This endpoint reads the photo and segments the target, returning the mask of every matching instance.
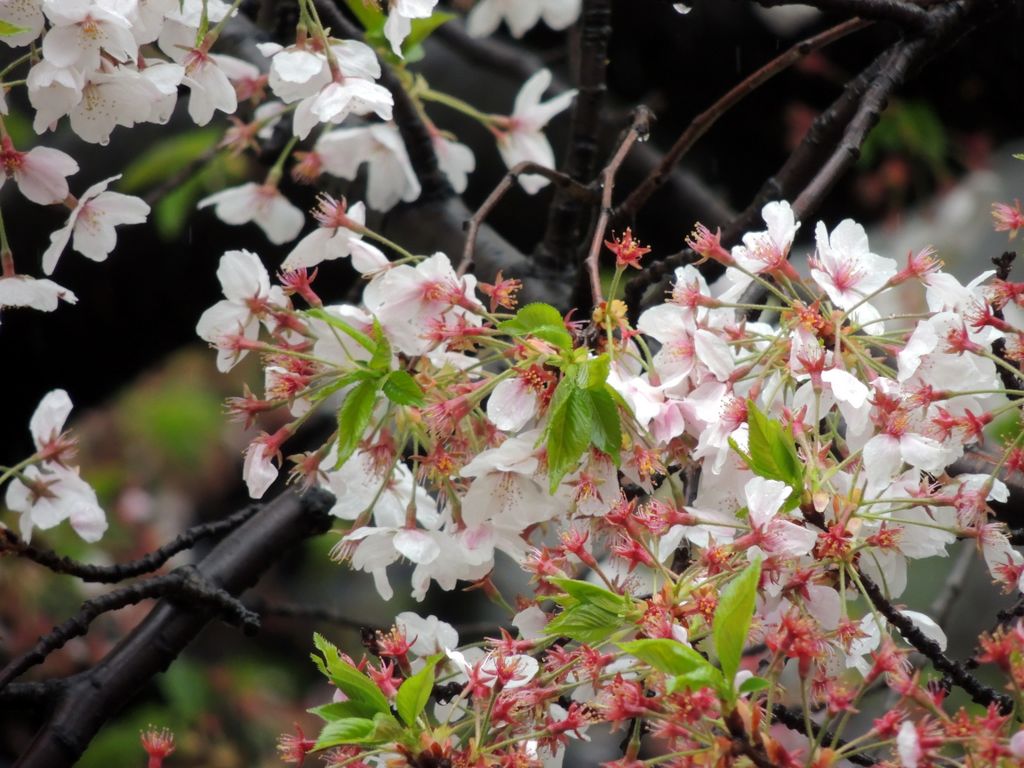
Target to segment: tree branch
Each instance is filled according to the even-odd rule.
[[[165,669],[199,633],[211,617],[210,609],[164,599],[153,608],[144,620],[97,664],[88,671],[68,679],[67,685],[57,696],[48,720],[16,763],[17,768],[62,768],[73,765],[106,720],[122,707],[155,675]],[[332,495],[320,489],[313,489],[301,497],[289,491],[268,504],[236,530],[219,542],[196,567],[197,573],[206,581],[235,596],[254,584],[267,569],[303,540],[329,530],[331,519],[328,512],[334,501]]]
[[[799,4],[812,6],[822,11],[847,13],[866,19],[892,22],[919,32],[928,30],[932,19],[929,12],[905,0],[754,0],[765,8]]]
[[[872,22],[852,19],[802,41],[767,63],[736,85],[707,109],[696,116],[664,156],[658,166],[627,197],[615,210],[613,221],[620,223],[636,215],[653,194],[669,179],[672,170],[697,141],[711,129],[719,119],[759,87],[806,56],[854,32],[869,26]]]
[[[157,570],[176,554],[191,548],[202,539],[218,536],[235,529],[260,510],[260,505],[251,505],[224,519],[193,526],[168,543],[134,561],[106,566],[81,563],[48,550],[39,549],[25,542],[11,529],[0,530],[0,553],[9,552],[37,563],[56,573],[72,575],[86,582],[114,583]]]
[[[946,656],[937,643],[929,638],[907,617],[895,608],[873,581],[861,571],[857,572],[866,596],[874,606],[891,624],[897,628],[903,638],[930,661],[936,669],[946,674],[951,681],[970,695],[973,701],[984,706],[996,704],[1002,713],[1006,714],[1013,708],[1012,698],[983,684],[969,672],[965,665],[955,661]]]
[[[597,170],[599,147],[599,136],[607,88],[606,77],[608,46],[612,31],[611,0],[584,0],[579,26],[579,46],[577,82],[578,92],[573,109],[570,125],[570,139],[562,169],[572,180],[585,184],[592,182]],[[546,230],[538,256],[562,267],[574,265],[588,208],[565,188],[557,189],[549,211]]]

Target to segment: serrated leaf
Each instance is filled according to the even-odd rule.
[[[580,386],[589,389],[596,389],[603,388],[610,372],[610,359],[607,354],[603,354],[594,358],[587,360],[583,367],[585,374],[585,380],[580,381]]]
[[[675,640],[663,638],[641,639],[617,644],[622,649],[661,672],[672,675],[686,675],[706,667],[714,668],[710,662],[693,649]]]
[[[545,634],[553,637],[564,636],[581,643],[592,645],[598,645],[605,642],[615,632],[623,628],[624,620],[616,614],[593,605],[581,604],[565,610],[546,625]]]
[[[404,681],[399,688],[396,697],[396,708],[400,717],[408,726],[413,726],[428,703],[435,679],[435,665],[440,660],[440,656],[429,661],[424,668]]]
[[[535,336],[544,340],[565,351],[572,350],[572,338],[565,326],[561,315],[556,308],[550,305],[537,302],[522,307],[512,319],[503,322],[498,325],[499,330],[513,336]]]
[[[384,333],[382,328],[378,320],[374,317],[373,322],[373,339],[375,346],[368,364],[371,369],[381,371],[386,371],[390,368],[392,353],[391,345]]]
[[[339,411],[338,420],[338,442],[335,469],[340,468],[353,454],[361,441],[364,433],[371,420],[381,383],[381,379],[372,379],[361,382],[349,392]]]
[[[759,476],[786,483],[793,491],[787,501],[787,510],[798,504],[803,492],[803,466],[797,453],[795,441],[791,433],[778,422],[759,410],[753,400],[747,400],[749,434],[747,453],[743,453],[730,437],[730,445],[744,460],[752,471]]]
[[[366,744],[372,741],[376,725],[373,719],[356,717],[348,717],[328,722],[322,729],[313,750],[321,750],[340,745],[355,744]]]
[[[371,679],[352,665],[343,660],[336,646],[319,634],[314,633],[314,644],[323,656],[322,660],[314,654],[312,658],[319,668],[348,698],[347,703],[352,705],[354,711],[360,713],[358,718],[342,718],[345,720],[371,718],[380,713],[390,714],[390,707],[386,698]]]
[[[341,331],[352,338],[361,346],[372,354],[376,351],[377,345],[371,337],[356,328],[345,321],[330,313],[320,308],[314,308],[306,311],[307,315],[316,319],[320,320]]]
[[[587,394],[591,400],[594,418],[592,422],[591,441],[596,448],[609,456],[617,468],[621,459],[620,453],[622,441],[621,420],[616,402],[607,390],[611,388],[605,384],[603,389],[587,390]]]
[[[388,374],[383,381],[382,391],[387,398],[398,405],[415,406],[422,406],[425,400],[423,391],[412,375],[403,370],[397,370]]]
[[[563,591],[578,604],[584,604],[593,605],[617,615],[623,615],[631,605],[631,601],[628,597],[617,594],[600,586],[583,581],[558,577],[549,577],[549,581]]]
[[[578,388],[569,376],[564,376],[557,387],[549,408],[549,420],[544,436],[547,445],[550,492],[554,494],[562,479],[578,462],[580,458],[590,445],[594,419],[594,410],[592,402],[586,391]]]
[[[713,617],[712,628],[713,642],[725,680],[731,686],[741,661],[743,649],[746,643],[754,610],[761,569],[761,561],[759,559],[752,563],[726,585],[722,591]]]

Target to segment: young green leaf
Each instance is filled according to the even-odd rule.
[[[349,392],[339,411],[338,420],[338,443],[335,469],[340,468],[352,455],[363,438],[363,435],[371,420],[378,393],[381,388],[381,379],[373,379],[360,382]]]
[[[725,680],[731,686],[740,664],[743,650],[746,643],[754,610],[761,570],[761,562],[759,559],[752,563],[726,585],[722,591],[714,614],[712,626],[713,642]]]
[[[513,318],[499,324],[498,329],[513,336],[525,336],[532,335],[542,339],[565,351],[572,350],[572,338],[565,326],[562,316],[553,306],[542,303],[531,303],[521,308]]]
[[[425,402],[423,390],[415,380],[407,371],[397,370],[388,374],[383,381],[383,393],[391,401],[399,405],[422,406]]]
[[[328,722],[322,729],[313,750],[321,750],[336,746],[350,744],[364,744],[371,743],[376,726],[374,720],[368,718],[354,717],[350,717]]]
[[[545,626],[545,634],[551,637],[565,636],[575,641],[591,645],[598,645],[607,641],[610,636],[624,627],[624,620],[617,614],[592,604],[580,604],[563,611]]]
[[[411,19],[411,31],[401,45],[407,61],[411,52],[422,44],[436,29],[455,18],[455,14],[442,11],[434,11],[429,18],[417,18]]]
[[[763,678],[754,676],[745,680],[738,688],[738,693],[742,695],[755,692],[766,689],[770,686],[770,682]]]
[[[305,311],[307,315],[316,319],[320,320],[350,336],[354,340],[372,354],[377,350],[377,344],[368,335],[357,329],[345,321],[321,308],[314,308]]]
[[[749,435],[748,444],[749,452],[744,454],[730,437],[730,445],[744,460],[755,474],[765,478],[785,482],[793,491],[788,500],[786,508],[790,509],[797,505],[803,493],[803,466],[797,453],[795,441],[790,431],[777,421],[758,409],[753,400],[747,400]]]
[[[620,454],[622,441],[621,420],[616,402],[608,391],[611,387],[605,383],[602,388],[585,390],[586,394],[591,400],[593,415],[591,434],[591,442],[596,448],[609,456],[615,465],[619,466],[621,458]]]
[[[368,364],[371,369],[379,371],[387,371],[390,369],[392,353],[391,345],[383,331],[378,319],[374,318],[373,323],[373,340],[375,344],[375,348],[370,359]]]
[[[28,28],[17,26],[6,21],[0,19],[0,38],[13,36],[28,31]]]
[[[672,675],[687,675],[706,667],[714,668],[710,662],[693,649],[675,640],[663,638],[641,639],[617,644],[623,650],[660,671]]]
[[[408,726],[413,726],[419,716],[425,708],[430,696],[435,680],[435,666],[441,657],[437,656],[429,661],[420,671],[406,679],[400,686],[396,696],[396,708],[400,717]]]
[[[363,0],[346,0],[347,5],[353,14],[368,33],[381,33],[383,29],[386,19],[385,15],[375,3],[368,3]]]
[[[579,389],[570,377],[564,376],[557,387],[549,408],[549,421],[544,435],[548,452],[548,469],[551,494],[555,493],[563,477],[576,465],[583,454],[590,446],[594,420],[594,408],[587,391]]]
[[[347,697],[353,712],[358,712],[358,718],[343,718],[350,719],[371,718],[380,713],[390,713],[390,707],[386,698],[375,683],[366,675],[342,659],[337,647],[316,632],[313,643],[322,655],[322,659],[314,654],[312,658],[319,668]]]
[[[623,615],[633,603],[629,597],[617,594],[597,585],[578,580],[556,577],[551,577],[547,580],[564,591],[573,604],[584,604],[593,605],[617,615]],[[568,603],[555,598],[557,602]]]

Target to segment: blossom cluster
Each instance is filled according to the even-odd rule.
[[[589,723],[646,719],[667,755],[704,755],[696,764],[715,763],[715,722],[750,732],[775,704],[819,710],[830,724],[845,723],[874,685],[887,685],[900,701],[860,742],[897,745],[902,765],[916,767],[947,743],[940,734],[988,728],[991,754],[1008,759],[1021,752],[1006,717],[993,708],[984,724],[965,713],[940,716],[942,695],[922,686],[895,629],[869,598],[874,587],[890,602],[905,592],[909,561],[944,556],[958,539],[977,549],[996,584],[1020,594],[1024,560],[989,507],[1010,494],[1002,478],[1024,469],[1019,397],[1000,377],[1024,363],[1024,332],[1005,318],[1024,297],[1022,286],[987,272],[965,286],[945,271],[932,248],[910,255],[903,264],[872,252],[864,228],[853,221],[817,225],[808,274],[801,275],[789,259],[800,224],[784,200],[764,207],[765,231],[749,233],[729,251],[703,226],[689,238],[695,252],[726,265],[725,277],[712,288],[694,265],[678,269],[667,300],[642,312],[634,329],[617,299],[601,304],[589,324],[569,321],[548,304],[517,305],[514,278],[483,284],[456,269],[445,254],[388,256],[368,240],[384,241],[364,224],[361,207],[324,197],[316,214],[322,225],[290,255],[275,286],[256,254],[230,251],[220,262],[225,299],[205,313],[198,328],[227,370],[252,350],[262,356],[266,390],[231,401],[231,410],[248,421],[279,407],[289,409],[289,423],[250,443],[243,474],[255,499],[277,480],[284,444],[319,410],[336,414],[337,431],[320,449],[290,457],[294,479],[331,489],[342,530],[333,555],[372,575],[384,600],[394,595],[387,569],[401,560],[412,564],[412,595],[421,600],[433,581],[446,590],[474,582],[502,601],[489,577],[498,556],[511,558],[534,577],[535,595],[515,615],[520,638],[505,637],[475,663],[452,645],[428,666],[462,691],[435,724],[465,717],[490,734],[474,745],[455,733],[430,744],[418,719],[419,749],[469,759],[489,749],[511,764],[534,764]],[[730,669],[716,629],[727,585],[756,569],[741,644],[754,648]],[[346,256],[366,280],[360,305],[327,303],[315,292],[313,267]],[[827,749],[812,736],[778,726],[756,738],[784,766]],[[399,735],[328,740],[340,715],[329,709],[320,745],[357,744],[375,755],[410,749]],[[381,671],[365,668],[388,701],[418,672],[384,653]],[[615,285],[648,251],[628,232],[607,244],[617,259]],[[946,634],[928,614],[903,609],[901,616],[941,651]],[[882,313],[887,299],[908,289],[917,291],[925,311]],[[992,459],[991,473],[964,472],[955,463],[982,448]],[[776,323],[748,319],[748,313],[775,313]],[[1013,425],[1001,440],[989,426]],[[345,749],[342,762],[366,753]],[[659,653],[686,657],[670,665]]]

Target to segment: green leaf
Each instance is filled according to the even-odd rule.
[[[661,672],[672,675],[686,675],[706,667],[714,668],[712,664],[699,653],[693,649],[675,640],[659,638],[657,639],[641,639],[617,644],[620,648]]]
[[[607,641],[610,636],[624,628],[624,620],[617,614],[594,605],[581,604],[565,610],[546,625],[545,634],[554,637],[564,636],[581,643],[592,645],[598,645]]]
[[[617,594],[597,585],[578,580],[550,576],[549,581],[567,594],[575,604],[581,604],[592,605],[617,615],[624,615],[632,603],[629,597]]]
[[[415,674],[408,678],[401,684],[396,697],[396,708],[400,717],[409,726],[415,725],[416,720],[423,711],[428,703],[435,679],[435,666],[440,659],[440,655],[428,661],[425,667]]]
[[[382,329],[378,320],[374,317],[373,324],[373,339],[375,346],[370,360],[368,364],[371,369],[379,371],[388,371],[390,368],[392,353],[391,346]]]
[[[124,170],[119,188],[126,193],[134,194],[156,186],[200,157],[215,145],[222,134],[216,129],[204,128],[171,136],[150,144],[145,150],[134,158]]]
[[[615,466],[619,466],[621,458],[620,453],[622,441],[621,420],[616,402],[609,392],[610,386],[605,383],[604,388],[585,391],[591,401],[594,417],[592,422],[591,441],[594,446],[611,458]]]
[[[367,335],[340,318],[320,308],[314,308],[306,311],[307,315],[316,319],[320,320],[337,329],[349,336],[361,346],[372,354],[376,352],[377,348],[377,344]]]
[[[382,31],[387,18],[376,5],[372,3],[368,3],[363,0],[346,0],[346,4],[363,27],[369,33],[378,33]],[[340,30],[335,30],[336,34]]]
[[[339,468],[352,456],[363,437],[363,434],[370,423],[381,385],[381,379],[372,379],[361,382],[349,392],[339,411],[338,420],[338,443],[335,469]]]
[[[422,44],[436,29],[455,18],[455,14],[436,10],[429,18],[415,18],[411,20],[411,31],[401,46],[408,62],[411,51]]]
[[[498,325],[499,330],[513,336],[535,336],[554,345],[564,351],[572,350],[572,336],[565,327],[563,319],[557,309],[550,305],[538,302],[529,304],[521,308],[513,318],[503,322]]]
[[[321,750],[340,745],[351,744],[365,744],[371,742],[376,728],[376,724],[373,719],[357,717],[347,717],[327,723],[322,729],[313,750]]]
[[[550,491],[553,495],[564,476],[573,468],[590,445],[594,420],[594,406],[586,390],[580,390],[569,376],[563,376],[553,396],[549,409],[549,420],[544,435],[547,444]]]
[[[610,370],[610,359],[607,354],[603,354],[594,358],[587,360],[583,367],[583,371],[586,379],[579,382],[580,386],[589,389],[598,389],[603,387],[606,383]]]
[[[683,689],[694,691],[709,687],[715,689],[723,699],[730,695],[728,687],[720,670],[709,664],[708,666],[698,668],[687,674],[671,677],[668,681],[667,692],[671,694]]]
[[[766,689],[770,686],[770,682],[763,678],[755,676],[747,679],[739,686],[738,693],[742,695],[755,692]]]
[[[804,489],[803,466],[799,458],[793,436],[783,425],[758,409],[753,400],[747,400],[749,436],[748,444],[749,452],[745,454],[735,445],[735,441],[730,439],[730,444],[743,459],[754,473],[762,477],[786,483],[793,490],[784,509],[791,509],[799,504]]]
[[[342,659],[338,648],[319,634],[314,633],[314,644],[323,656],[323,660],[313,653],[312,658],[318,667],[348,698],[347,703],[352,705],[353,711],[360,713],[358,718],[344,718],[338,722],[356,719],[371,718],[380,713],[390,714],[390,707],[386,698],[373,681],[355,667]]]
[[[362,710],[359,706],[349,701],[343,702],[334,702],[308,709],[307,712],[315,715],[328,722],[348,718],[359,717]]]
[[[28,31],[27,28],[14,25],[4,20],[0,20],[0,38],[4,37],[8,37]]]
[[[747,638],[754,610],[761,569],[761,561],[759,559],[752,563],[726,585],[722,591],[713,617],[712,630],[713,642],[725,680],[731,685],[739,668],[743,651]]]
[[[1021,160],[1024,160],[1024,153],[1016,153],[1012,155],[1015,159]]]
[[[410,373],[403,370],[396,370],[388,374],[383,381],[383,393],[390,400],[398,405],[421,406],[425,403],[423,391]]]

